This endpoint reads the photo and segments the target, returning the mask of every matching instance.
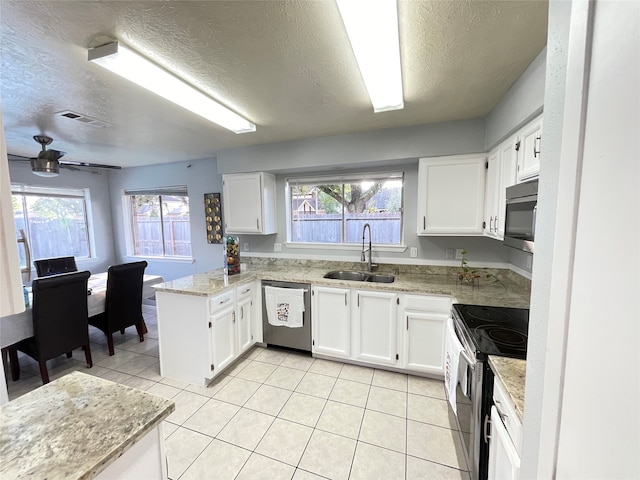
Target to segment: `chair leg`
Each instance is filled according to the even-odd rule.
[[[68,352],[66,352],[67,359],[68,358],[72,358],[72,351]]]
[[[113,337],[112,333],[108,333],[107,335],[107,339],[108,345],[109,356],[113,356],[114,354],[114,348]]]
[[[40,360],[39,363],[40,371],[43,384],[44,385],[50,382],[50,381],[46,364],[46,360]]]
[[[9,352],[10,366],[11,368],[12,380],[15,381],[19,380],[20,376],[20,369],[18,357],[16,349],[11,349],[10,347]]]
[[[143,334],[147,334],[148,332],[146,324],[144,320],[144,319],[141,320],[142,326]]]
[[[92,360],[90,349],[90,344],[88,344],[82,347],[83,351],[84,349],[86,361],[88,368],[92,368],[93,365]]]
[[[140,342],[143,342],[144,340],[144,333],[145,333],[144,329],[143,322],[139,322],[141,323],[135,324],[135,325],[139,338]]]

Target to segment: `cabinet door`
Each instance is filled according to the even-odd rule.
[[[543,122],[542,117],[538,117],[520,131],[519,136],[520,145],[518,150],[517,175],[518,182],[522,182],[538,175],[540,167],[540,152],[542,124]]]
[[[346,358],[350,357],[350,345],[351,341],[350,334],[350,289],[313,286],[312,291],[312,328],[313,332],[312,351],[316,353]]]
[[[211,328],[212,362],[215,374],[225,368],[235,360],[236,356],[236,316],[233,302],[229,305],[217,311],[210,316]]]
[[[445,337],[448,314],[409,310],[404,310],[404,368],[439,375],[444,375]]]
[[[238,287],[238,299],[236,309],[238,341],[238,355],[243,353],[253,345],[252,324],[253,296],[250,292],[252,290],[251,286]],[[244,294],[241,293],[246,290],[250,290]]]
[[[225,229],[225,233],[260,233],[262,230],[262,188],[261,175],[257,173],[225,175],[223,175],[223,205]]]
[[[501,182],[501,151],[497,149],[490,153],[487,163],[485,200],[484,235],[493,238],[497,238],[498,232],[497,223],[500,204]]]
[[[519,479],[520,459],[508,433],[495,407],[491,407],[491,438],[489,446],[488,480],[514,480]]]
[[[418,214],[417,223],[418,235],[483,235],[483,230],[485,179],[485,154],[429,158],[421,158],[419,165],[418,203]]]
[[[398,297],[397,293],[355,290],[354,294],[352,315],[353,351],[352,359],[378,364],[396,366],[398,354],[397,345],[397,319]]]

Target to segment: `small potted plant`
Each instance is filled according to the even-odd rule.
[[[461,270],[457,272],[457,280],[461,283],[467,283],[472,285],[472,287],[479,287],[479,280],[481,276],[476,269],[471,270],[465,257],[467,253],[465,250],[462,250],[461,265],[460,264]],[[494,275],[490,273],[485,273],[484,277],[487,279],[491,279],[495,282],[498,282],[504,288],[506,288],[502,282]]]

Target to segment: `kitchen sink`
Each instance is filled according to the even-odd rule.
[[[354,281],[372,282],[381,283],[390,283],[394,282],[395,278],[393,275],[379,274],[372,274],[364,272],[352,271],[332,271],[325,274],[323,278],[332,279]]]

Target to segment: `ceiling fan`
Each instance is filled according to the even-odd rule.
[[[72,170],[82,170],[78,167],[110,169],[121,169],[121,166],[116,166],[83,162],[65,161],[60,161],[60,158],[67,154],[65,152],[53,149],[46,149],[46,146],[51,144],[53,140],[51,137],[43,135],[34,135],[34,140],[41,145],[42,149],[36,158],[30,158],[9,154],[8,159],[12,161],[30,161],[33,173],[40,176],[47,177],[53,177],[58,175],[60,167]]]

